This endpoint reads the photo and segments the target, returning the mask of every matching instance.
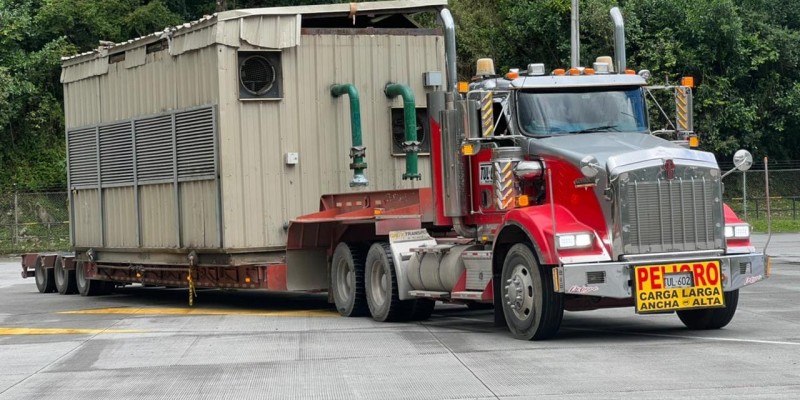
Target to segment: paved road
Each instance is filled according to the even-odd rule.
[[[32,279],[19,279],[17,260],[0,260],[0,399],[23,399],[300,398],[432,399],[569,397],[574,398],[800,398],[800,235],[774,236],[769,251],[775,256],[772,279],[742,290],[739,311],[727,329],[699,332],[685,330],[675,315],[635,316],[630,308],[566,314],[560,337],[548,342],[524,342],[511,339],[503,329],[493,327],[489,311],[471,311],[459,306],[439,305],[432,320],[423,323],[383,324],[364,318],[339,318],[321,296],[243,292],[200,291],[197,308],[186,308],[186,290],[131,287],[111,296],[90,298],[39,294]]]

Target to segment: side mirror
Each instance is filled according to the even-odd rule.
[[[588,178],[594,178],[598,174],[601,167],[595,157],[591,155],[587,155],[581,160],[580,165],[580,169],[584,176]]]
[[[753,162],[753,158],[751,153],[744,149],[740,149],[734,154],[733,158],[734,168],[722,175],[722,179],[723,178],[729,175],[733,172],[738,170],[743,172],[749,170],[752,166]]]

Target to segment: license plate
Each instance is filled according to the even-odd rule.
[[[657,264],[634,266],[635,302],[637,313],[663,312],[690,309],[724,307],[720,262],[715,260],[679,263]]]

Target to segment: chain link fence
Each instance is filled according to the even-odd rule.
[[[753,220],[766,219],[767,206],[766,175],[762,162],[759,168],[744,172],[735,172],[724,179],[724,198],[728,205],[744,220]],[[800,219],[800,168],[776,169],[769,168],[769,203],[772,219],[782,219],[795,220]]]
[[[27,193],[8,191],[0,192],[0,254],[17,253],[31,251],[64,250],[69,249],[69,209],[67,192],[49,192]]]

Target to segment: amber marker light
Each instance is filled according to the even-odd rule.
[[[584,70],[584,74],[587,75],[593,75],[595,74],[595,70],[592,68],[585,68]]]
[[[683,86],[693,88],[694,86],[694,81],[693,77],[689,76],[685,76],[687,77],[682,77],[681,82],[681,86]]]
[[[553,75],[560,76],[561,76],[565,75],[566,71],[564,69],[558,68],[560,69],[556,69],[553,71]]]
[[[249,277],[245,277],[245,283],[249,284],[250,282],[251,284],[251,278]]]
[[[464,156],[471,156],[477,154],[477,147],[475,144],[471,143],[466,143],[461,146],[461,154]]]
[[[625,74],[630,75],[635,75],[636,73],[635,71],[630,69],[626,69],[625,72]]]
[[[691,148],[695,148],[699,146],[699,138],[696,136],[689,136],[688,140],[690,149]]]
[[[519,73],[516,71],[509,71],[505,76],[507,80],[513,80],[519,78]]]
[[[526,195],[521,195],[517,197],[517,205],[520,207],[527,207],[529,204],[529,197]]]
[[[569,71],[569,75],[576,76],[576,75],[580,75],[580,70],[576,68],[570,68]]]
[[[461,93],[467,93],[469,90],[469,83],[464,81],[460,81],[459,83],[458,81],[458,92]]]

